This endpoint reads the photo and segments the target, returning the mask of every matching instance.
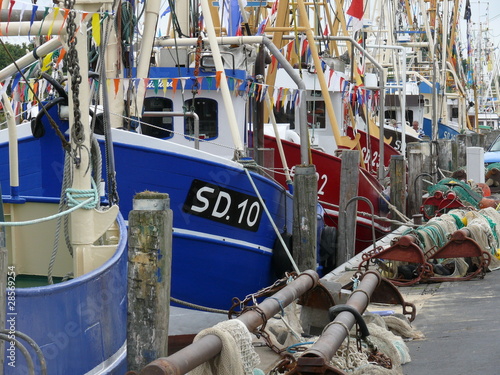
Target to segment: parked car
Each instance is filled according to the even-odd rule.
[[[484,154],[484,160],[485,166],[487,166],[493,163],[500,163],[500,134],[488,148],[486,152]]]

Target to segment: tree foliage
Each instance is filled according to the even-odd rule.
[[[16,60],[23,56],[27,54],[27,52],[33,50],[32,45],[27,45],[25,42],[21,45],[4,42],[4,46],[0,45],[0,69],[4,68],[13,62],[12,60],[13,59]]]

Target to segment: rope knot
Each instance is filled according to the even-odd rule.
[[[96,208],[99,201],[99,195],[96,187],[94,181],[92,181],[92,189],[88,189],[86,190],[69,188],[66,190],[66,194],[68,207],[75,207],[80,205],[82,209],[83,208],[88,210]]]

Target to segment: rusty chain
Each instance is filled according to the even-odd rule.
[[[76,15],[74,8],[75,0],[64,0],[65,8],[70,10],[67,19],[66,27],[68,38],[68,50],[66,56],[67,68],[71,78],[71,89],[73,105],[73,124],[71,134],[72,140],[76,143],[76,148],[74,153],[76,166],[79,167],[81,160],[81,150],[85,137],[83,126],[81,120],[79,93],[79,85],[81,84],[82,80],[78,58],[78,52],[76,48],[77,43],[76,30],[77,29],[75,21]]]

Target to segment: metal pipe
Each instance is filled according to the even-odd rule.
[[[195,145],[195,149],[199,149],[199,116],[194,112],[161,112],[147,111],[143,113],[143,117],[192,117],[194,120],[194,137],[186,136],[190,138],[194,139]]]
[[[214,335],[206,335],[197,341],[166,358],[159,358],[149,364],[141,370],[140,375],[180,375],[185,374],[205,362],[219,354],[222,348],[222,343],[219,337]],[[296,279],[272,296],[266,299],[258,305],[259,310],[265,315],[266,320],[270,318],[281,311],[283,307],[288,305],[300,296],[314,287],[319,280],[318,274],[312,270],[308,270],[299,275]],[[251,332],[264,323],[262,316],[258,311],[251,310],[240,315],[237,319],[244,323]]]
[[[14,114],[10,100],[6,92],[2,93],[2,100],[7,121],[9,140],[9,163],[10,185],[10,194],[13,199],[19,199],[19,164],[18,149],[17,128],[15,120],[15,114]]]
[[[354,315],[347,310],[338,314],[334,321],[328,326],[313,346],[302,355],[301,358],[314,357],[318,357],[323,359],[325,363],[329,363],[331,359],[335,354],[341,345],[356,321]],[[357,289],[353,291],[345,305],[351,306],[362,314],[365,310],[369,303],[369,298],[382,280],[378,272],[368,271],[364,275]]]
[[[350,204],[355,201],[360,200],[361,200],[368,204],[370,208],[371,214],[371,226],[373,245],[373,249],[376,249],[376,241],[375,226],[374,217],[375,213],[374,212],[374,208],[372,203],[368,198],[361,196],[355,196],[348,201],[346,205],[344,213],[348,214],[347,213],[347,209]]]
[[[42,57],[58,49],[62,45],[60,38],[54,38],[47,42],[36,48],[32,51],[24,56],[18,59],[15,64],[13,63],[9,65],[0,71],[0,81],[3,81],[18,72],[18,66],[21,70],[28,66]]]

